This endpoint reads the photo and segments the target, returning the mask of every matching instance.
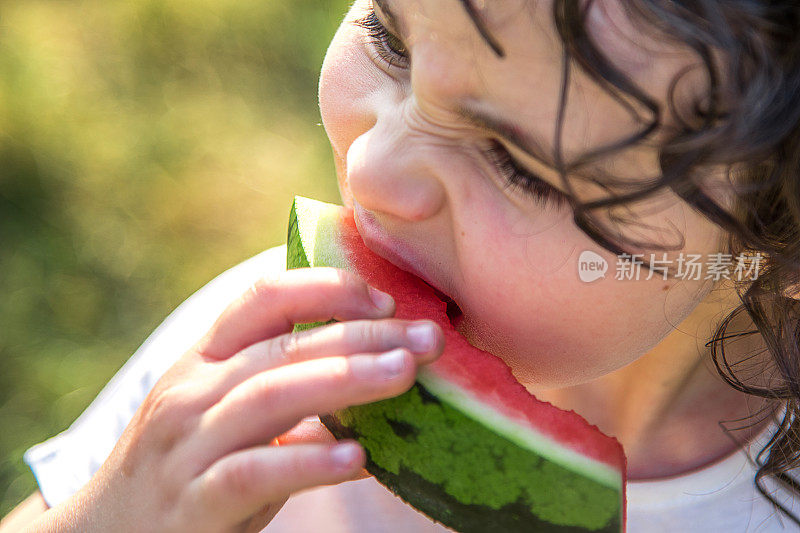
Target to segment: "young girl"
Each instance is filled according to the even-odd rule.
[[[320,81],[320,107],[333,150],[343,203],[353,209],[359,230],[370,248],[448,294],[464,314],[457,327],[470,342],[505,359],[521,382],[540,398],[579,413],[624,444],[628,460],[628,531],[775,531],[797,529],[796,488],[788,472],[798,463],[800,260],[800,91],[800,10],[794,2],[705,0],[700,2],[525,0],[356,0],[329,49]],[[429,323],[392,320],[393,303],[350,274],[328,268],[282,272],[286,248],[278,246],[230,270],[187,301],[161,326],[69,431],[27,452],[41,489],[8,518],[6,530],[112,531],[137,530],[218,531],[445,531],[393,496],[372,478],[339,484],[363,475],[364,451],[352,441],[335,444],[313,415],[398,394],[411,387],[416,369],[442,353],[442,332]],[[342,322],[293,336],[291,324],[333,318]]]

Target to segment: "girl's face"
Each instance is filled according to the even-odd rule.
[[[505,359],[522,383],[538,389],[582,383],[624,366],[649,351],[690,315],[699,311],[711,288],[709,280],[665,280],[642,269],[639,280],[615,280],[618,259],[588,238],[573,222],[571,207],[562,200],[567,191],[553,167],[557,117],[563,73],[562,48],[553,23],[551,0],[471,0],[488,32],[506,54],[499,58],[481,35],[461,0],[374,0],[356,0],[327,52],[320,83],[320,112],[335,155],[340,190],[345,204],[355,209],[357,224],[368,246],[391,261],[413,271],[454,299],[464,314],[458,327],[471,343]],[[679,70],[692,62],[692,55],[651,40],[624,19],[614,1],[595,2],[587,23],[593,38],[610,59],[651,97],[665,107],[669,83]],[[591,149],[628,138],[643,125],[576,66],[572,67],[562,136],[562,152],[566,161]],[[685,246],[669,254],[673,260],[682,252],[707,256],[722,250],[720,231],[669,192],[635,208],[635,221],[625,233],[653,242],[675,241],[658,230],[679,230]],[[588,166],[586,172],[601,170],[633,182],[660,175],[655,147],[639,145]],[[577,257],[589,249],[608,261],[605,277],[592,282],[580,281]],[[599,192],[575,179],[572,194],[585,201]],[[688,77],[679,100],[702,88]]]

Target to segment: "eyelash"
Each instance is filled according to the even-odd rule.
[[[518,188],[524,193],[540,203],[558,208],[568,205],[568,200],[566,195],[546,182],[541,178],[521,167],[502,144],[493,140],[489,148],[485,150],[487,157],[495,168],[500,172],[508,187]]]
[[[513,158],[503,145],[496,141],[491,141],[491,145],[485,152],[487,157],[504,179],[507,187],[518,188],[525,194],[544,205],[550,205],[560,208],[568,203],[566,196],[539,177],[522,168]],[[387,63],[389,67],[407,68],[410,60],[405,47],[397,37],[389,32],[378,18],[372,6],[368,14],[353,22],[358,26],[365,28],[370,44],[374,47],[379,59]],[[390,44],[392,40],[402,44],[398,47]]]
[[[370,8],[369,14],[353,22],[358,26],[364,28],[367,32],[370,44],[374,47],[380,59],[385,62],[391,67],[406,68],[410,59],[406,50],[399,38],[389,32],[386,28],[380,21],[375,13],[374,8]],[[392,46],[391,41],[393,40],[400,44],[400,47]]]

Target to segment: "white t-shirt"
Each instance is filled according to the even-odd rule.
[[[107,457],[119,436],[150,389],[162,374],[207,331],[224,308],[266,272],[285,269],[285,245],[268,250],[223,273],[179,306],[146,341],[68,430],[28,450],[24,459],[34,472],[45,500],[51,507],[66,499],[86,483]],[[800,530],[756,490],[753,483],[755,471],[745,452],[739,451],[705,468],[673,478],[628,484],[628,531],[652,533],[696,532],[759,533]],[[314,488],[293,495],[265,531],[292,533],[310,531],[334,533],[450,532],[407,505],[372,478],[337,485]],[[781,503],[795,513],[800,512],[800,505],[774,482],[767,480],[767,487],[779,494]],[[771,434],[771,427],[752,443],[749,452],[752,458]]]

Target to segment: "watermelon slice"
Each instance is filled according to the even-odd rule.
[[[367,470],[399,497],[434,520],[460,532],[555,531],[559,532],[624,531],[626,462],[621,445],[576,414],[535,399],[514,377],[510,369],[500,358],[471,346],[454,328],[446,313],[447,305],[426,282],[388,262],[367,248],[357,231],[351,209],[296,196],[290,214],[287,267],[332,266],[355,272],[375,287],[394,295],[397,319],[432,319],[442,327],[446,337],[444,354],[434,363],[420,367],[415,383],[409,391],[397,397],[322,415],[321,420],[337,438],[355,438],[367,451]],[[318,324],[296,325],[297,329],[315,328]]]

